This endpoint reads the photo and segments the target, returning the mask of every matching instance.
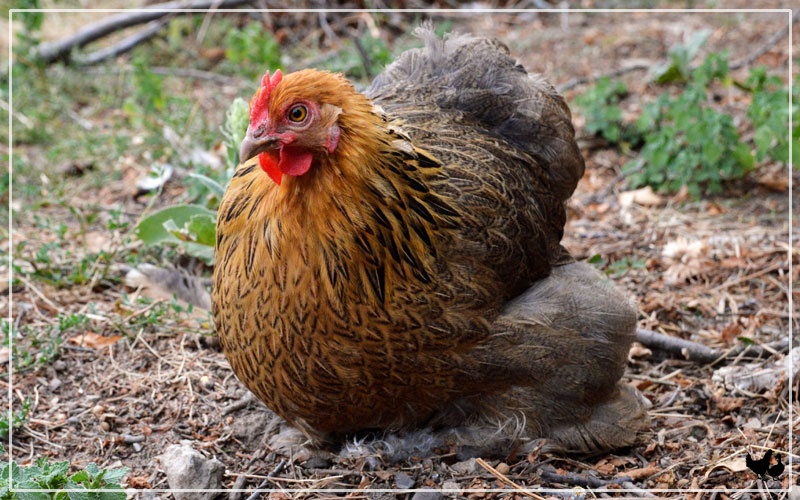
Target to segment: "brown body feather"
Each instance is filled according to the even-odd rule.
[[[548,83],[526,74],[496,41],[463,37],[443,42],[426,33],[428,48],[404,54],[363,96],[338,75],[308,70],[285,76],[270,98],[276,104],[312,98],[333,114],[342,132],[336,151],[317,154],[309,173],[272,184],[253,159],[240,165],[219,207],[213,299],[216,325],[224,349],[237,376],[274,411],[316,438],[367,429],[400,429],[432,425],[457,425],[460,418],[501,417],[519,411],[531,421],[530,436],[544,436],[570,421],[562,412],[548,413],[547,397],[564,398],[557,389],[546,388],[567,364],[577,371],[565,405],[579,423],[591,420],[594,407],[615,395],[635,319],[623,296],[612,290],[610,305],[587,303],[583,309],[612,308],[607,315],[620,318],[586,335],[579,325],[565,335],[553,317],[540,316],[525,299],[536,284],[548,281],[552,268],[572,261],[560,245],[565,217],[564,203],[582,174],[583,162],[574,141],[568,108]],[[556,284],[569,301],[586,276],[595,289],[602,278],[584,274],[573,278],[567,272]],[[563,303],[567,324],[582,308]],[[532,312],[520,322],[511,317],[523,310]],[[536,302],[559,296],[556,291]]]

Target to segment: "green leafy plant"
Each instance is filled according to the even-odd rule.
[[[326,70],[343,73],[354,79],[370,79],[377,75],[391,60],[391,52],[387,44],[380,38],[373,37],[367,32],[357,38],[346,40],[336,57],[325,63]]]
[[[9,413],[4,413],[0,418],[0,439],[5,440],[11,431],[20,429],[26,422],[30,413],[30,407],[31,403],[30,399],[25,399],[20,409],[9,415]]]
[[[21,21],[22,29],[17,32],[17,39],[21,47],[18,47],[19,52],[27,54],[30,50],[40,42],[41,34],[41,29],[44,23],[45,13],[41,11],[30,11],[26,12],[15,12],[15,20]],[[18,0],[14,8],[21,9],[40,9],[40,4],[39,0]]]
[[[800,103],[800,79],[800,75],[798,75],[792,88],[792,122],[794,126],[791,133],[792,149],[792,162],[795,169],[800,169]]]
[[[702,30],[695,33],[686,45],[677,45],[668,50],[669,60],[666,64],[656,67],[651,74],[651,79],[658,84],[687,82],[691,76],[691,61],[697,54],[699,50],[706,42],[711,32],[708,30]]]
[[[11,346],[12,360],[15,371],[20,372],[48,364],[60,355],[61,346],[65,338],[74,333],[82,333],[89,328],[91,319],[86,314],[74,313],[68,314],[60,313],[57,318],[58,325],[49,325],[45,327],[33,328],[28,325],[22,326],[12,339],[10,331],[5,332],[5,345]]]
[[[262,23],[253,22],[240,29],[232,29],[225,38],[225,53],[228,60],[238,66],[243,74],[249,78],[254,78],[260,75],[268,68],[273,71],[282,67],[280,46],[274,39],[269,31],[265,29]]]
[[[0,500],[14,499],[23,500],[125,500],[126,494],[120,483],[123,478],[128,472],[128,468],[110,469],[102,469],[94,463],[88,463],[84,469],[69,476],[69,462],[63,461],[50,463],[46,458],[39,458],[32,465],[20,466],[14,461],[0,463]],[[22,492],[16,490],[46,490]]]
[[[586,120],[585,129],[588,134],[599,135],[606,139],[610,144],[619,144],[623,139],[623,135],[631,136],[630,127],[626,127],[623,121],[622,110],[619,105],[620,101],[627,95],[628,91],[624,82],[620,80],[612,80],[604,76],[598,80],[595,85],[575,99],[576,104],[582,109]]]
[[[790,138],[788,127],[790,112],[788,89],[782,80],[777,76],[768,74],[765,67],[758,67],[750,70],[750,74],[742,87],[752,92],[752,100],[747,110],[747,116],[751,120],[755,130],[754,139],[756,160],[761,161],[768,157],[772,160],[787,163],[789,159],[789,142]],[[796,157],[800,152],[795,144],[794,151]],[[794,133],[796,142],[798,129],[796,125]],[[798,109],[795,105],[794,112],[796,117]],[[793,92],[797,93],[799,89],[795,88]],[[797,157],[794,162],[797,168]]]
[[[180,246],[190,255],[200,258],[210,265],[213,260],[213,250],[215,243],[215,224],[216,214],[214,210],[198,204],[183,204],[165,208],[142,219],[136,229],[136,236],[148,245],[158,245],[171,244]],[[228,166],[226,173],[226,184],[238,162],[238,145],[243,140],[249,119],[248,104],[242,99],[236,99],[229,108],[226,115],[226,121],[221,128],[224,137],[227,154]],[[200,174],[189,174],[192,178],[201,183],[212,193],[215,199],[219,200],[224,192],[224,186],[216,180]]]
[[[240,162],[239,155],[239,147],[245,136],[249,121],[249,105],[243,98],[237,98],[230,105],[226,113],[226,121],[221,128],[224,140],[228,165],[228,178],[232,175],[233,171]]]
[[[162,245],[166,243],[178,244],[186,250],[189,254],[202,259],[210,264],[213,259],[213,249],[215,236],[215,212],[199,205],[188,205],[184,204],[168,207],[152,214],[142,220],[138,225],[136,231],[138,238],[148,245]]]
[[[623,171],[627,174],[632,187],[650,185],[661,191],[676,191],[685,185],[692,196],[698,197],[705,192],[720,192],[723,181],[741,178],[754,168],[754,158],[748,145],[741,142],[732,117],[714,109],[708,103],[707,86],[712,80],[726,77],[728,71],[727,60],[721,54],[712,54],[705,59],[702,65],[693,71],[689,83],[676,97],[666,92],[644,108],[636,123],[636,128],[643,136],[645,144],[637,158],[624,166]]]
[[[149,113],[160,113],[165,109],[166,103],[166,96],[163,87],[163,77],[151,71],[146,60],[140,56],[133,59],[133,77],[135,92],[134,101],[139,105],[143,106],[145,111]]]

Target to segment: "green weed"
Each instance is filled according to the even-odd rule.
[[[225,54],[227,59],[236,66],[245,77],[253,79],[261,76],[268,67],[271,72],[282,68],[281,53],[281,47],[274,39],[269,31],[265,29],[263,23],[251,22],[243,28],[230,30],[225,40]]]
[[[673,47],[668,51],[669,61],[664,65],[655,68],[651,75],[652,80],[659,84],[674,83],[685,83],[690,80],[692,73],[690,63],[697,54],[699,50],[706,42],[711,32],[707,30],[703,30],[695,33],[686,45],[678,45]]]
[[[623,113],[618,103],[628,94],[627,86],[620,80],[612,80],[605,77],[598,80],[595,85],[575,99],[576,104],[582,109],[586,120],[585,129],[588,134],[603,136],[610,144],[618,144],[623,141],[623,135],[629,140],[633,139],[630,127],[623,123]]]
[[[323,64],[324,68],[334,72],[341,72],[353,79],[368,80],[378,75],[391,60],[392,55],[387,44],[380,38],[372,37],[369,33],[365,33],[358,38],[344,40],[342,46],[336,56]]]
[[[675,97],[666,91],[644,108],[635,125],[638,132],[643,135],[645,145],[640,152],[639,157],[625,165],[623,169],[632,187],[650,185],[661,191],[676,191],[685,185],[692,196],[697,198],[704,193],[718,193],[722,191],[722,182],[742,178],[754,168],[754,160],[749,146],[741,141],[732,117],[715,109],[710,105],[706,88],[713,80],[728,77],[727,60],[721,54],[711,54],[704,60],[703,64],[692,72],[691,78],[685,89]]]
[[[9,417],[9,413],[4,412],[0,418],[0,439],[6,440],[10,432],[20,429],[26,422],[30,413],[31,400],[26,398],[20,409],[16,411]]]
[[[119,483],[128,472],[128,468],[110,469],[102,469],[94,463],[87,464],[85,468],[71,475],[69,473],[70,464],[66,461],[50,463],[47,458],[39,458],[32,465],[20,466],[14,461],[0,463],[0,500],[86,500],[90,499],[105,500],[125,500],[126,494]],[[18,492],[18,490],[61,490],[56,492]]]
[[[790,113],[793,113],[794,131],[794,138],[796,142],[800,125],[797,105],[790,111],[788,89],[779,77],[772,75],[768,75],[765,67],[758,67],[750,70],[750,74],[742,87],[752,92],[752,101],[748,107],[747,114],[755,129],[754,139],[756,160],[761,161],[768,157],[773,160],[785,163],[789,163],[789,141],[788,126]],[[800,157],[800,148],[796,144],[793,150],[795,155],[794,162],[795,168],[800,168],[798,161]],[[793,89],[795,103],[800,96],[799,91],[800,77]]]
[[[221,128],[227,153],[228,165],[222,181],[199,174],[193,174],[189,177],[195,182],[204,185],[212,195],[211,209],[199,204],[181,204],[168,207],[151,214],[140,221],[136,229],[136,236],[148,245],[159,246],[166,244],[177,245],[189,254],[199,258],[210,264],[213,260],[213,251],[215,240],[216,207],[224,192],[224,187],[239,162],[238,147],[244,137],[249,119],[248,104],[242,99],[236,99],[230,106],[226,114],[226,120]]]

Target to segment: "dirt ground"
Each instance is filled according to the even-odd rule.
[[[728,187],[725,195],[693,201],[681,194],[631,199],[620,169],[628,158],[583,132],[584,119],[572,105],[587,172],[571,202],[564,244],[578,259],[602,259],[608,272],[640,305],[639,327],[696,342],[727,356],[715,362],[697,362],[635,344],[624,380],[636,386],[652,401],[650,429],[633,448],[597,457],[567,457],[537,453],[465,463],[449,453],[391,464],[365,458],[281,456],[268,445],[280,425],[262,404],[250,400],[220,351],[206,315],[172,310],[168,301],[135,306],[136,291],[113,279],[60,289],[31,277],[23,265],[11,290],[2,290],[1,303],[13,298],[10,321],[15,330],[46,331],[72,313],[89,317],[58,342],[50,360],[3,376],[3,403],[11,396],[14,412],[29,400],[30,416],[13,434],[11,457],[22,464],[43,456],[70,461],[76,469],[94,461],[104,467],[128,467],[125,487],[164,497],[169,486],[159,457],[168,446],[185,440],[206,456],[225,464],[224,487],[250,490],[263,483],[273,498],[337,496],[324,488],[347,489],[351,498],[381,497],[380,489],[409,488],[462,489],[461,496],[471,498],[524,497],[513,488],[527,488],[544,497],[657,494],[684,498],[764,498],[764,487],[744,465],[744,455],[772,448],[787,456],[787,473],[766,485],[781,499],[798,479],[798,427],[797,378],[792,401],[785,372],[791,321],[797,331],[797,308],[790,309],[790,285],[798,280],[797,224],[789,241],[790,213],[798,204],[789,194],[790,171],[767,163],[745,181]],[[454,29],[496,36],[506,42],[529,71],[541,73],[564,92],[569,103],[588,86],[571,84],[572,79],[608,73],[635,64],[655,65],[666,60],[669,48],[687,41],[692,33],[707,28],[711,34],[695,63],[706,53],[728,50],[732,62],[745,58],[788,24],[786,12],[637,12],[501,13],[485,14],[470,12],[435,16],[452,20]],[[122,161],[94,168],[125,169],[123,177],[71,193],[66,203],[14,207],[14,242],[28,241],[19,258],[24,261],[55,236],[37,226],[33,213],[77,224],[72,206],[106,205],[105,223],[116,208],[121,219],[134,223],[145,206],[132,196],[136,169]],[[72,262],[100,247],[122,253],[140,248],[135,242],[123,243],[125,230],[107,232],[95,228],[63,246]],[[190,84],[192,99],[212,95],[223,104],[213,110],[222,120],[225,102],[238,95],[247,98],[252,87],[200,79]],[[632,115],[662,90],[648,83],[646,70],[624,73],[630,94],[623,107]],[[789,73],[790,45],[787,37],[754,61],[785,77]],[[744,106],[734,88],[715,97],[720,107],[742,117]],[[54,161],[34,145],[14,149],[29,160]],[[168,185],[158,204],[168,205],[185,190],[177,183]],[[36,357],[47,353],[48,342],[27,340]],[[413,26],[413,14],[393,14],[396,25]],[[749,339],[758,349],[744,350],[743,338]],[[800,33],[796,24],[792,31],[796,51]],[[743,79],[748,67],[732,72]],[[231,492],[230,497],[246,498],[248,494]],[[576,494],[574,487],[592,488]]]

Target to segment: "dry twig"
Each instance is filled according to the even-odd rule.
[[[97,23],[89,25],[72,35],[56,42],[45,42],[34,48],[33,53],[34,57],[47,64],[61,60],[70,60],[72,51],[109,35],[119,30],[153,21],[173,13],[187,13],[176,9],[197,10],[207,9],[213,7],[226,8],[237,7],[252,0],[194,0],[192,1],[174,1],[153,5],[145,9],[132,11],[106,18]],[[123,41],[125,45],[121,42],[115,50],[123,50],[113,55],[120,54],[156,34],[148,31],[154,29],[154,25],[148,29]],[[98,51],[82,58],[90,64],[106,58],[95,61],[105,51]]]
[[[632,479],[628,476],[623,476],[608,480],[601,479],[574,473],[562,474],[557,473],[553,467],[549,465],[544,465],[538,469],[540,477],[547,482],[587,488],[602,488],[611,485],[621,485],[625,483],[631,482]]]
[[[703,363],[711,363],[719,358],[723,355],[715,350],[698,343],[662,334],[651,330],[641,329],[637,329],[637,341],[650,348],[665,351],[669,353],[678,355],[688,360]]]
[[[518,485],[484,461],[482,458],[476,458],[475,463],[476,463],[485,469],[502,483],[518,491],[525,496],[540,500],[544,500],[544,498]]]

